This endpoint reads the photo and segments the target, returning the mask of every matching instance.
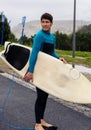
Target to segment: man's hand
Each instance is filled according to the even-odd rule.
[[[67,64],[67,61],[63,58],[59,58],[59,61],[60,59],[63,63]]]
[[[33,73],[29,72],[27,72],[24,77],[23,79],[28,82],[30,81],[33,82]]]

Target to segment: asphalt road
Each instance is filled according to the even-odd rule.
[[[19,130],[18,128],[27,128],[34,128],[35,119],[34,110],[34,106],[36,98],[36,92],[19,84],[15,82],[13,84],[13,89],[12,87],[11,80],[0,75],[0,130]],[[45,114],[45,118],[48,122],[53,124],[54,125],[58,126],[58,130],[91,130],[91,118],[87,117],[81,113],[80,113],[62,105],[62,104],[50,98],[48,98],[47,106],[46,109]],[[11,86],[12,90],[10,93],[9,97],[7,97],[7,94],[10,89],[9,89]],[[22,129],[20,130],[25,130],[26,129]]]

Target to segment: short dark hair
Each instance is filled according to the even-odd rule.
[[[43,19],[47,19],[51,21],[49,22],[53,22],[53,16],[52,15],[48,13],[44,13],[41,17],[41,22],[42,20]]]

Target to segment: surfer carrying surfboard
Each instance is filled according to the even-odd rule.
[[[42,29],[38,31],[35,37],[34,36],[33,44],[32,53],[31,51],[29,66],[29,70],[25,76],[24,75],[24,80],[28,82],[31,80],[32,83],[34,79],[33,75],[34,69],[37,59],[37,58],[39,51],[41,51],[50,55],[56,58],[57,58],[65,63],[66,63],[66,60],[63,58],[59,58],[59,57],[56,53],[54,49],[55,49],[56,40],[54,35],[51,32],[51,28],[53,24],[53,17],[52,15],[48,13],[44,13],[41,17],[40,19],[41,23],[41,25]],[[44,114],[46,106],[47,99],[48,97],[48,93],[47,93],[42,90],[38,88],[36,88],[37,93],[37,97],[35,105],[35,117],[36,121],[35,128],[37,130],[44,130],[46,128],[50,128],[48,129],[52,128],[52,130],[56,130],[58,128],[48,123],[44,120]],[[47,62],[46,60],[45,62]],[[44,71],[46,71],[45,69]]]

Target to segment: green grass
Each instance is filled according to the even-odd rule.
[[[91,57],[91,52],[88,52],[76,51],[75,55],[81,57]],[[72,51],[68,51],[60,50],[56,50],[56,52],[60,55],[68,55],[72,56]]]
[[[4,46],[0,45],[0,50],[1,52],[4,48]]]
[[[72,51],[66,51],[60,50],[56,50],[57,54],[61,57],[63,57],[68,61],[66,62],[71,63],[83,65],[90,67],[91,67],[91,52],[87,52],[77,51],[75,53],[75,58],[73,58],[72,53]]]

